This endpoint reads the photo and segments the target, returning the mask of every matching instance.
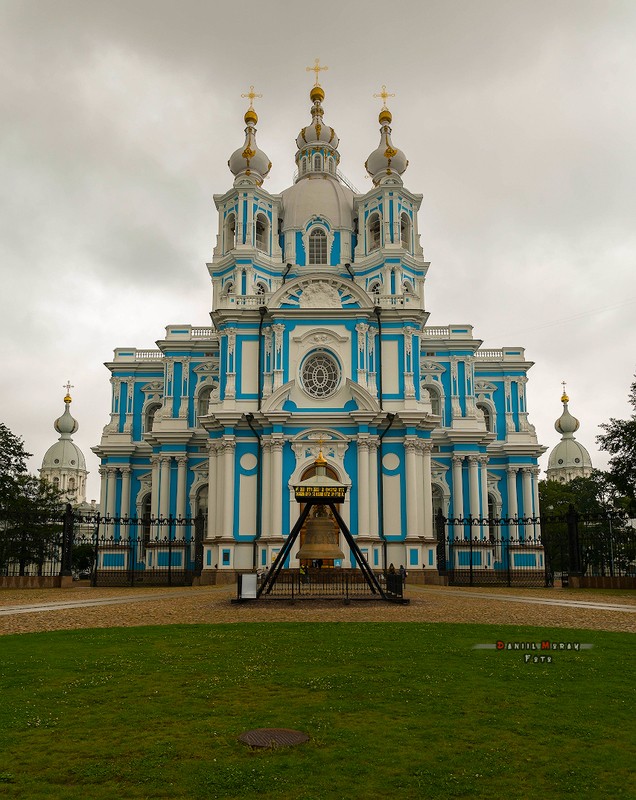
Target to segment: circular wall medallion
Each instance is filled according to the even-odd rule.
[[[382,463],[383,467],[387,470],[392,471],[398,468],[400,463],[400,460],[397,454],[393,453],[388,453],[382,458]]]
[[[257,463],[257,458],[254,454],[250,453],[246,453],[241,456],[240,461],[240,465],[242,469],[246,471],[250,471],[256,467]]]
[[[256,729],[245,732],[238,737],[238,740],[254,748],[274,748],[284,746],[292,746],[309,741],[309,736],[300,731],[289,729]]]
[[[310,355],[303,364],[301,374],[301,382],[304,390],[312,397],[321,399],[331,396],[337,391],[340,381],[340,368],[335,358],[328,353],[320,351]]]

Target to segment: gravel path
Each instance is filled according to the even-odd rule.
[[[540,628],[559,627],[636,633],[636,595],[626,593],[616,595],[593,591],[498,589],[408,586],[406,595],[411,602],[405,606],[376,602],[353,602],[346,606],[340,601],[304,601],[293,604],[280,601],[238,604],[230,603],[236,592],[235,587],[211,587],[124,589],[101,589],[80,587],[64,590],[0,590],[0,634],[26,633],[65,629],[174,624],[299,621],[306,622],[320,621],[363,622],[396,621],[479,623],[532,625]]]

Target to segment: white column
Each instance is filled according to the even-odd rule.
[[[405,437],[404,446],[405,451],[406,485],[406,506],[407,528],[407,538],[412,538],[418,535],[417,502],[418,487],[417,482],[417,441],[415,437]]]
[[[151,517],[156,519],[159,515],[159,455],[153,455],[150,460],[152,469],[151,476]]]
[[[540,468],[539,467],[532,467],[533,481],[534,511],[533,516],[539,517],[540,513],[539,483]],[[539,538],[541,534],[540,523],[535,523],[533,527],[534,529],[534,539]]]
[[[487,456],[482,456],[480,459],[481,481],[481,518],[488,518],[488,462],[489,460]],[[486,531],[485,531],[483,524],[481,527],[481,538],[483,538]]]
[[[225,460],[225,454],[223,442],[219,440],[214,445],[216,452],[216,462],[217,466],[216,477],[215,519],[215,535],[219,537],[223,536],[223,526],[225,499],[225,472],[224,468]]]
[[[357,444],[358,468],[358,535],[367,536],[369,532],[369,445],[368,439],[366,436],[362,438],[358,437]]]
[[[423,535],[427,538],[434,538],[434,525],[433,514],[432,491],[432,476],[431,457],[432,445],[428,442],[422,443],[423,493]]]
[[[218,480],[217,473],[217,445],[215,441],[208,441],[208,511],[207,538],[213,538],[217,533],[218,508],[217,507],[217,484]]]
[[[106,469],[107,473],[107,484],[106,507],[106,515],[110,517],[114,517],[115,513],[116,482],[117,474],[117,468],[109,465]]]
[[[271,462],[271,444],[270,439],[262,438],[262,486],[261,490],[262,538],[268,538],[271,534],[271,513],[272,477],[271,473],[272,469]]]
[[[271,532],[273,536],[282,536],[282,496],[283,492],[282,471],[282,453],[284,444],[282,439],[278,438],[272,440],[271,447],[272,450],[271,463]]]
[[[222,536],[232,538],[234,533],[234,486],[235,464],[235,450],[236,444],[234,436],[224,437],[224,504]]]
[[[171,456],[161,455],[160,458],[160,500],[159,509],[160,517],[167,518],[170,511],[170,474]],[[162,533],[162,537],[168,533],[167,528]]]
[[[463,461],[463,456],[455,455],[452,458],[452,473],[453,477],[452,498],[453,517],[458,518],[464,518],[463,482],[463,471],[462,467]],[[463,524],[455,524],[454,529],[454,536],[457,538],[463,538]]]
[[[369,505],[370,509],[369,518],[369,532],[371,536],[377,539],[378,535],[378,462],[377,458],[378,444],[377,439],[369,439]]]
[[[517,484],[516,479],[518,468],[509,466],[507,470],[508,507],[508,517],[513,518],[518,517]],[[518,538],[519,534],[518,526],[509,525],[509,538]]]
[[[188,460],[187,456],[183,455],[181,456],[177,456],[177,485],[176,508],[176,518],[186,518],[186,486],[187,464]]]
[[[102,517],[106,515],[107,482],[107,471],[106,467],[99,466],[100,484],[100,505],[99,512]]]
[[[523,516],[528,517],[532,516],[532,467],[524,467],[522,470],[522,484],[523,506]],[[533,534],[533,530],[532,526],[524,526],[523,525],[524,538],[529,537]]]
[[[121,492],[120,515],[122,517],[126,517],[130,515],[130,494],[131,474],[132,470],[128,465],[120,468],[122,476],[122,488]]]
[[[469,496],[470,514],[472,518],[480,518],[479,487],[479,461],[477,456],[469,456]],[[470,533],[471,539],[479,535],[479,526],[472,526]]]

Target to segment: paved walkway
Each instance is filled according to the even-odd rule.
[[[62,629],[170,624],[198,624],[252,622],[323,621],[357,622],[402,621],[531,625],[543,629],[551,628],[594,629],[636,633],[636,592],[616,595],[593,591],[551,589],[539,590],[436,587],[409,585],[406,590],[411,604],[403,606],[379,602],[353,602],[347,606],[339,601],[303,601],[294,603],[271,601],[236,605],[230,602],[236,593],[235,587],[214,587],[109,589],[75,588],[64,590],[0,590],[0,634],[38,632]]]

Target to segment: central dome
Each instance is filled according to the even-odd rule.
[[[283,228],[300,228],[305,226],[309,219],[315,216],[325,217],[335,228],[353,229],[353,192],[335,178],[328,175],[313,175],[304,176],[306,177],[282,192]]]

